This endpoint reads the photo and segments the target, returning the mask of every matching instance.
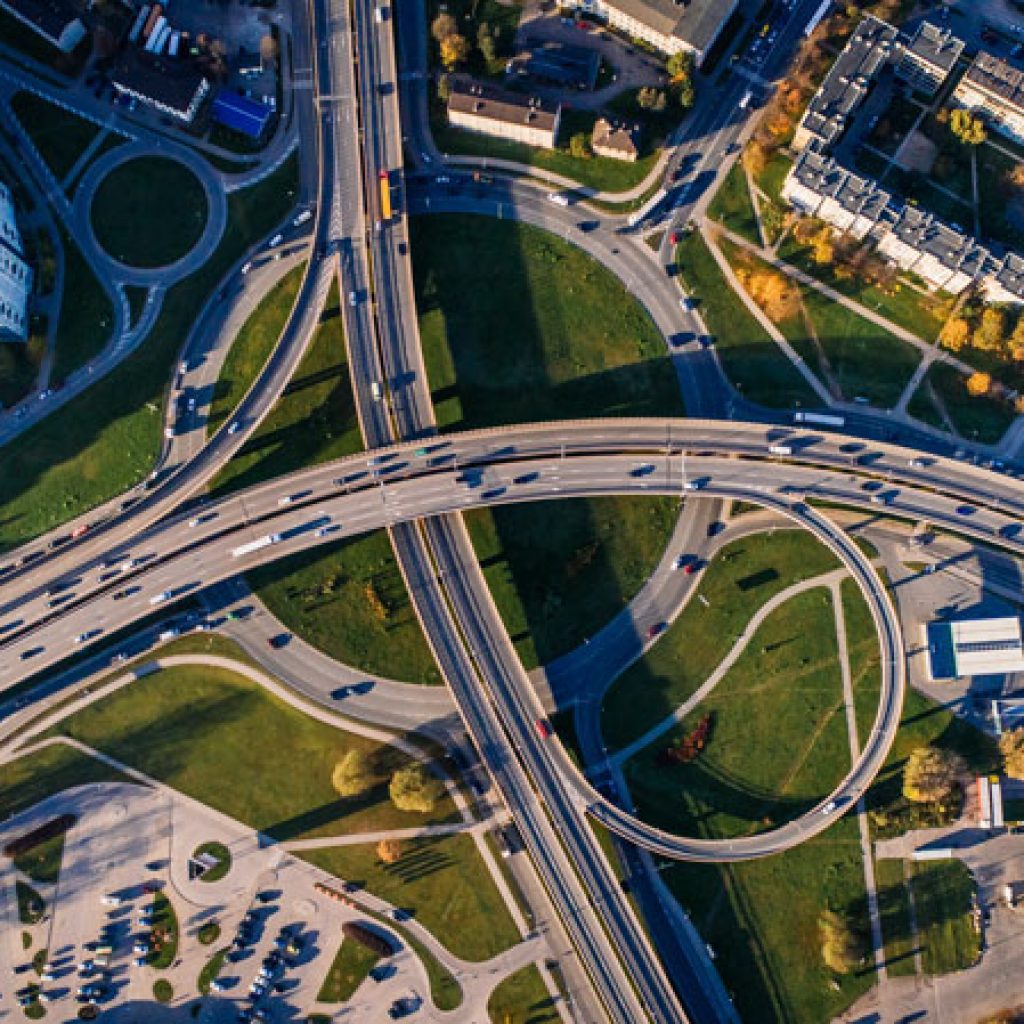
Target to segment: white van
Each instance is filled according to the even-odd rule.
[[[562,193],[552,193],[548,195],[548,200],[556,205],[564,207],[568,207],[570,204],[568,197]]]
[[[101,897],[101,903],[107,906],[116,907],[122,905],[123,901],[121,897],[115,894],[106,894]]]
[[[373,400],[377,402],[382,400],[382,391],[380,383],[376,381],[371,383],[371,395]]]

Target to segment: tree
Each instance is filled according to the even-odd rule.
[[[967,145],[977,146],[986,140],[987,134],[983,122],[965,109],[954,109],[950,116],[949,127],[954,136]]]
[[[586,133],[580,132],[570,137],[568,149],[571,156],[578,159],[589,159],[592,154],[590,143]]]
[[[430,812],[434,807],[441,794],[441,785],[439,781],[428,774],[421,765],[416,764],[394,772],[389,787],[389,795],[396,808],[403,811]]]
[[[972,397],[982,397],[988,395],[992,387],[992,379],[990,374],[978,371],[973,373],[968,377],[965,385],[969,395]]]
[[[997,351],[1004,345],[1007,324],[1005,311],[997,307],[988,306],[982,312],[979,325],[974,334],[973,345],[979,349],[992,352]]]
[[[810,240],[812,258],[817,265],[828,265],[833,263],[835,259],[835,249],[833,243],[833,235],[831,229],[824,224]]]
[[[766,168],[769,156],[767,149],[762,143],[755,139],[751,139],[743,149],[741,160],[746,171],[752,176],[756,178],[760,176]]]
[[[675,79],[691,76],[693,68],[693,59],[691,54],[687,52],[678,52],[670,55],[667,59],[665,64],[666,70],[670,78]]]
[[[279,42],[274,36],[268,33],[261,38],[260,43],[260,55],[262,64],[266,66],[272,65],[277,59],[279,52]]]
[[[400,859],[402,851],[401,844],[398,839],[385,838],[380,840],[377,846],[376,851],[379,860],[383,863],[388,865],[396,863]]]
[[[946,348],[954,352],[960,351],[968,342],[971,332],[970,325],[967,320],[960,317],[956,317],[948,320],[944,325],[939,336],[940,343]]]
[[[828,968],[838,974],[847,974],[856,968],[864,957],[864,944],[862,938],[854,931],[846,917],[827,909],[818,920],[822,944],[822,957]]]
[[[434,39],[439,43],[448,37],[457,33],[457,24],[454,17],[447,13],[440,13],[434,20],[431,25],[431,33]]]
[[[659,91],[652,87],[641,87],[636,94],[636,100],[641,109],[652,109]]]
[[[347,798],[357,796],[365,792],[373,785],[374,777],[366,758],[360,751],[353,749],[345,753],[336,764],[331,777],[333,787],[340,796]]]
[[[437,94],[440,101],[447,104],[451,94],[451,80],[449,74],[443,73],[438,77],[437,84]]]
[[[684,109],[689,109],[694,105],[695,99],[695,91],[692,78],[688,77],[679,83],[676,89],[676,94],[679,105]]]
[[[760,270],[752,270],[741,268],[737,270],[737,276],[749,294],[768,317],[777,323],[790,319],[799,313],[799,293],[787,276],[780,272],[768,269]]]
[[[999,747],[1003,760],[1005,773],[1010,777],[1016,779],[1024,779],[1024,728],[1017,728],[1003,733],[999,741]]]
[[[955,791],[959,775],[966,769],[963,759],[955,753],[932,746],[923,746],[912,750],[904,769],[903,794],[908,800],[918,803],[940,803],[948,799]]]
[[[488,23],[486,21],[480,23],[477,34],[477,45],[485,61],[489,64],[495,61],[496,55],[495,39]]]
[[[454,69],[458,64],[465,62],[469,55],[470,49],[469,43],[463,36],[456,34],[445,36],[440,43],[441,60],[443,65],[450,70]]]

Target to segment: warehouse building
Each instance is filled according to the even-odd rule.
[[[86,29],[75,7],[66,0],[0,0],[0,6],[19,21],[62,52],[69,53],[86,37]]]
[[[269,105],[249,98],[230,90],[221,90],[215,99],[212,106],[211,116],[214,121],[232,130],[240,133],[254,140],[263,138],[274,112]]]
[[[556,148],[562,105],[542,99],[463,79],[458,79],[452,82],[448,106],[448,118],[452,125],[468,130],[547,149]]]
[[[0,341],[26,341],[29,333],[29,304],[33,283],[33,272],[25,258],[21,235],[17,225],[12,194],[6,185],[0,181]]]
[[[935,681],[981,676],[1006,675],[1024,672],[1024,643],[1022,639],[1020,618],[1014,616],[958,621],[931,622],[926,628],[930,676]]]

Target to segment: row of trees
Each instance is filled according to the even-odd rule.
[[[398,810],[425,813],[432,811],[443,793],[443,787],[441,781],[429,774],[421,764],[416,763],[397,770],[391,775],[389,783],[389,797]],[[339,795],[347,799],[364,795],[380,782],[380,777],[367,757],[356,748],[346,752],[337,762],[332,773],[332,785]]]
[[[1024,313],[1012,321],[1007,307],[993,305],[979,306],[972,302],[966,302],[957,314],[946,322],[940,335],[940,343],[950,351],[957,352],[968,346],[981,351],[993,354],[1014,362],[1024,363]]]
[[[439,47],[441,64],[450,71],[469,61],[473,48],[468,39],[459,32],[458,25],[454,16],[447,12],[441,12],[431,24],[431,34]],[[477,25],[475,44],[484,63],[490,66],[497,59],[501,28],[493,28],[485,20]]]

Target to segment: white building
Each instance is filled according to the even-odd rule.
[[[448,105],[448,119],[451,124],[464,129],[542,148],[552,149],[556,146],[561,116],[561,105],[550,101],[463,79],[457,79],[452,82]]]
[[[0,182],[0,341],[26,341],[29,331],[29,303],[33,282],[33,271],[25,260],[21,236],[16,223],[13,200],[9,188]]]
[[[936,680],[992,675],[1005,675],[1024,672],[1024,645],[1022,641],[1021,622],[1015,615],[997,618],[931,623],[926,627],[931,679]]]
[[[1024,142],[1024,72],[998,57],[983,52],[978,54],[954,91],[953,98],[962,107],[982,116],[991,127],[1015,140]]]

